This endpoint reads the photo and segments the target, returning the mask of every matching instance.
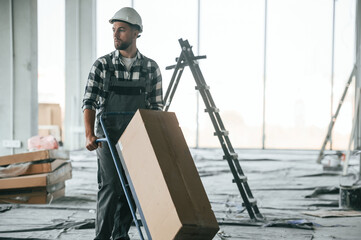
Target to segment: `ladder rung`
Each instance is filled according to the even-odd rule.
[[[192,59],[196,60],[201,59],[206,59],[206,55],[201,55],[203,56],[196,56]],[[178,57],[174,60],[177,62],[178,62],[179,58]]]
[[[249,198],[249,201],[252,206],[258,205],[257,204],[257,200],[253,198]]]
[[[207,85],[203,85],[199,87],[197,86],[194,88],[197,90],[209,90],[210,88],[211,87]]]
[[[220,133],[221,134],[224,136],[228,136],[229,135],[229,131],[225,130],[221,130]],[[217,136],[218,135],[217,132],[214,132],[214,136]]]
[[[238,154],[236,153],[231,153],[229,154],[231,158],[231,159],[235,160],[238,159]],[[225,156],[224,154],[223,159],[226,160],[227,158],[226,154]]]
[[[257,200],[252,198],[250,198],[248,199],[251,206],[256,206],[257,204]],[[243,206],[245,206],[245,203],[242,203]]]
[[[248,181],[246,180],[248,180],[246,176],[242,175],[244,176],[239,176],[239,180],[243,183]],[[235,179],[233,179],[232,182],[235,183],[236,183]]]
[[[205,112],[219,112],[219,109],[216,107],[210,107],[209,111],[208,109],[205,109]]]
[[[199,64],[197,60],[193,60],[193,65],[195,66]]]

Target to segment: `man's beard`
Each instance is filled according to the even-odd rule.
[[[114,42],[114,45],[117,50],[126,50],[132,43],[132,41],[125,42],[121,41],[119,42]]]

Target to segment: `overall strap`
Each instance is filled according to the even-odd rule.
[[[106,67],[106,75],[104,81],[104,90],[107,92],[109,92],[109,88],[112,77],[115,78],[115,68],[110,57],[110,55],[106,55],[103,57],[107,60],[106,61],[108,67]]]
[[[148,62],[149,64],[150,59],[144,56],[143,57],[141,67],[141,73],[140,80],[144,81],[146,85],[146,94],[149,94],[151,89],[150,88],[151,84],[149,76],[150,70],[148,67]]]
[[[144,55],[142,60],[141,67],[141,73],[140,80],[147,81],[149,80],[149,75],[148,77],[149,73],[148,65],[149,59],[146,57]]]

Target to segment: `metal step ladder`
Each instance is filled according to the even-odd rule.
[[[322,160],[324,156],[324,152],[327,144],[331,139],[331,136],[334,125],[338,116],[343,103],[350,85],[352,81],[357,69],[356,65],[354,65],[354,66],[347,82],[344,90],[338,105],[337,109],[335,113],[331,118],[328,128],[326,136],[323,143],[317,159],[317,163],[321,163]]]
[[[203,99],[206,108],[205,110],[209,115],[215,130],[214,135],[218,137],[219,140],[224,153],[223,159],[227,160],[228,164],[233,175],[233,182],[236,183],[244,203],[249,215],[252,220],[263,220],[263,217],[258,208],[257,202],[254,198],[245,175],[239,163],[238,156],[235,152],[228,136],[229,132],[225,128],[219,113],[219,111],[214,102],[210,92],[210,88],[206,83],[201,71],[197,60],[206,58],[206,56],[194,56],[192,48],[187,40],[179,39],[179,42],[182,50],[180,56],[176,59],[177,65],[167,66],[166,70],[174,69],[174,70],[171,80],[164,98],[165,104],[163,111],[168,111],[170,105],[185,67],[189,67],[196,83],[196,90],[198,90]]]

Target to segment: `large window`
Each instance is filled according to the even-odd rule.
[[[333,1],[326,0],[320,1],[276,0],[269,3],[268,34],[268,43],[266,103],[266,148],[319,148],[326,134],[328,124],[331,118],[331,92],[334,92],[334,102],[340,98],[340,93],[344,87],[344,83],[347,79],[348,75],[344,69],[351,70],[353,57],[345,49],[338,40],[345,28],[337,24],[338,28],[335,28],[335,53],[344,52],[334,56],[340,60],[335,61],[334,76],[338,76],[334,80],[335,84],[333,90],[331,84],[332,60]],[[345,127],[335,129],[335,140],[340,138],[340,129],[343,135],[347,134]],[[341,116],[341,123],[337,122],[336,126],[347,124],[344,120],[350,123],[351,116]],[[347,38],[347,45],[353,45],[353,34],[342,36]],[[345,20],[343,15],[336,15],[335,20],[339,23]],[[347,146],[339,141],[338,148]],[[350,10],[342,9],[350,14]],[[335,8],[338,8],[338,1]],[[332,111],[335,112],[335,106]]]
[[[263,85],[264,17],[264,0],[250,1],[244,1],[230,0],[228,1],[202,1],[201,8],[200,47],[201,53],[207,55],[208,58],[202,62],[201,68],[208,84],[210,85],[212,94],[216,104],[219,109],[226,128],[230,133],[230,138],[233,144],[238,147],[251,148],[262,148],[262,123],[263,101]],[[213,136],[213,127],[208,116],[203,111],[200,115],[201,130],[200,139],[200,146],[205,147],[219,147],[219,143],[217,138]]]
[[[98,57],[113,50],[112,32],[108,20],[122,6],[134,6],[143,18],[144,32],[137,42],[140,52],[157,61],[161,69],[163,77],[163,91],[166,91],[173,72],[165,70],[165,67],[175,63],[174,59],[180,55],[179,38],[188,39],[195,54],[207,55],[207,59],[200,60],[200,66],[206,81],[211,88],[211,92],[234,146],[240,148],[319,149],[324,139],[331,116],[335,111],[353,65],[355,4],[354,0],[335,1],[335,15],[333,15],[334,0],[274,0],[270,1],[262,0],[243,1],[231,0],[222,1],[218,0],[182,1],[157,0],[151,1],[143,0],[115,1],[97,1],[97,23]],[[208,116],[203,110],[205,105],[199,97],[199,134],[197,139],[197,95],[194,89],[195,83],[188,68],[183,75],[170,110],[176,112],[189,146],[196,146],[198,142],[199,147],[219,147],[218,139],[213,136],[214,129]],[[354,89],[351,87],[334,129],[333,138],[333,149],[346,148],[351,128]],[[263,112],[265,95],[265,115]]]
[[[59,0],[49,1],[43,0],[39,0],[38,3],[38,89],[39,97],[38,99],[40,103],[57,103],[64,107],[65,103],[65,25],[65,0]]]
[[[332,23],[332,1],[326,0],[318,1],[276,0],[270,2],[268,9],[268,42],[267,65],[266,106],[266,148],[316,148],[321,145],[330,117],[330,94]]]

